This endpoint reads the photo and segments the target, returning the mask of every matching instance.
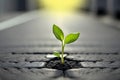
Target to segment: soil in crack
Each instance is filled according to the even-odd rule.
[[[65,71],[65,70],[77,68],[81,68],[82,66],[80,63],[80,61],[70,59],[66,58],[65,59],[65,63],[63,64],[61,64],[60,58],[54,58],[50,60],[46,62],[46,63],[45,67],[48,68],[61,70]]]

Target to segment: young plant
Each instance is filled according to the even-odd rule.
[[[61,29],[56,25],[54,23],[53,28],[53,33],[57,39],[61,41],[62,45],[62,50],[60,55],[60,52],[55,51],[53,54],[57,57],[61,58],[61,63],[64,64],[64,49],[66,44],[69,44],[75,41],[79,38],[80,33],[79,32],[75,33],[68,34],[65,38],[63,31],[61,30],[63,29]]]

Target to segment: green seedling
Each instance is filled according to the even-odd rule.
[[[53,53],[55,56],[60,58],[61,59],[61,63],[64,64],[64,49],[66,44],[68,44],[72,43],[78,39],[80,34],[79,32],[75,33],[71,33],[66,36],[64,36],[64,34],[62,30],[63,29],[61,29],[56,25],[54,23],[53,28],[53,33],[57,39],[61,41],[62,46],[62,50],[61,53],[56,51]]]

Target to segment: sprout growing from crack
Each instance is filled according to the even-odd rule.
[[[61,45],[62,49],[61,53],[56,51],[53,53],[55,56],[60,58],[61,59],[61,63],[64,64],[64,49],[66,44],[68,44],[72,43],[78,39],[80,34],[79,32],[75,33],[71,33],[66,36],[64,36],[64,32],[61,30],[63,29],[61,29],[56,25],[54,23],[53,28],[53,33],[57,39],[61,41],[62,47]]]

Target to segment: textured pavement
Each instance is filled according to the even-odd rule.
[[[30,21],[23,23],[11,28],[0,31],[0,80],[107,80],[105,79],[112,80],[120,80],[120,31],[115,28],[102,23],[94,17],[90,15],[84,14],[72,14],[64,16],[53,14],[49,14],[42,12],[37,12],[37,11],[31,14],[39,16]],[[64,72],[59,70],[51,69],[44,68],[45,62],[46,61],[50,59],[45,58],[45,54],[47,54],[51,53],[55,50],[61,51],[59,50],[61,50],[59,41],[57,41],[52,33],[52,24],[56,24],[60,26],[66,34],[67,34],[71,32],[80,32],[81,34],[79,40],[72,44],[66,46],[65,51],[66,52],[70,54],[67,58],[73,58],[73,59],[81,61],[80,64],[84,67],[77,69],[71,69]]]

